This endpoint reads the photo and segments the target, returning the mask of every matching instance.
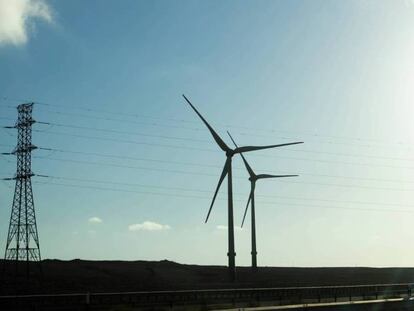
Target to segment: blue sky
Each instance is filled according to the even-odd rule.
[[[61,178],[32,178],[43,258],[153,260],[169,259],[184,263],[227,264],[226,190],[223,186],[208,224],[203,222],[225,158],[197,117],[183,101],[181,94],[186,94],[228,143],[225,131],[229,129],[240,144],[255,145],[304,140],[305,144],[245,155],[259,173],[300,174],[296,179],[258,182],[257,189],[258,260],[261,266],[411,266],[414,254],[408,246],[414,237],[411,227],[414,216],[413,106],[414,98],[414,3],[410,1],[43,1],[0,1],[0,124],[13,124],[16,114],[15,105],[26,100],[35,101],[34,116],[38,121],[51,122],[55,126],[35,125],[33,142],[40,147],[65,150],[61,152],[36,151],[33,155],[33,172]],[[240,159],[234,160],[235,222],[240,225],[249,189],[246,173]],[[5,242],[13,192],[13,182],[0,182],[0,241]],[[250,220],[242,230],[236,229],[236,263],[242,265],[250,264]],[[0,150],[7,153],[15,143],[15,131],[0,130]],[[15,158],[0,157],[0,177],[8,177],[15,172]]]

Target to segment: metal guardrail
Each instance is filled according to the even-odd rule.
[[[0,309],[9,308],[6,310],[21,309],[35,307],[40,310],[50,308],[57,309],[61,307],[82,307],[86,309],[102,306],[129,305],[136,307],[162,307],[170,309],[176,306],[196,306],[205,310],[214,305],[220,305],[237,306],[241,304],[258,305],[269,303],[282,305],[291,303],[314,302],[328,302],[362,300],[371,300],[385,298],[408,297],[412,295],[412,284],[381,284],[367,285],[333,286],[292,287],[270,288],[217,289],[203,290],[152,291],[142,292],[94,293],[57,294],[53,295],[32,295],[0,296]]]

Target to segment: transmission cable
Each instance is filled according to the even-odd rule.
[[[142,161],[146,162],[163,163],[177,165],[192,166],[214,168],[221,168],[221,166],[209,164],[188,162],[175,161],[171,160],[164,160],[149,158],[137,157],[125,156],[92,152],[73,151],[69,150],[53,148],[48,148],[38,147],[39,150],[51,151],[51,154],[48,156],[39,156],[39,158],[45,159],[54,154],[54,152],[74,154],[93,156],[105,158],[111,158],[125,160]],[[408,180],[386,179],[379,178],[343,176],[337,175],[325,174],[305,173],[301,172],[300,175],[303,176],[309,176],[329,178],[335,178],[353,180],[378,181],[379,182],[406,183],[414,183],[414,181]],[[266,169],[258,169],[258,171],[266,171],[269,173],[288,173],[288,171],[282,170],[275,171]],[[233,168],[239,170],[244,170],[244,168],[238,167]],[[6,162],[12,163],[11,161],[5,158]],[[5,146],[10,147],[9,145],[1,144],[1,146]]]
[[[103,120],[116,122],[145,125],[157,127],[170,128],[181,129],[200,132],[200,131],[204,133],[205,129],[201,127],[189,127],[177,125],[173,125],[161,124],[154,122],[147,122],[121,119],[117,118],[107,117],[94,116],[76,113],[71,113],[52,110],[46,109],[45,111],[56,114],[66,116],[86,118],[98,120]],[[332,141],[318,141],[318,143],[338,145],[347,145],[371,148],[383,148],[389,149],[389,146],[384,146],[361,144],[351,143]],[[247,136],[269,138],[269,137],[274,138],[276,136],[268,134],[267,135],[261,134],[257,134],[242,132],[237,133],[242,136]],[[402,147],[412,148],[411,144],[407,143],[401,143],[397,142],[396,144]],[[278,138],[287,139],[297,139],[297,137],[287,136],[280,137]]]
[[[200,148],[177,145],[171,145],[159,143],[142,142],[131,140],[118,139],[105,137],[101,137],[85,135],[74,134],[61,132],[53,132],[49,131],[44,134],[61,135],[79,138],[102,141],[109,141],[114,142],[141,145],[170,148],[177,149],[181,149],[197,151],[211,152],[215,152],[218,150],[214,149]],[[248,156],[258,157],[273,158],[282,159],[303,161],[324,163],[341,164],[361,166],[376,167],[383,167],[403,169],[414,169],[414,167],[410,167],[394,165],[380,164],[364,163],[344,161],[327,160],[317,159],[312,159],[288,156],[256,154],[252,153],[252,154]],[[33,130],[35,132],[39,130]]]
[[[167,135],[157,135],[144,133],[140,132],[124,131],[110,129],[91,127],[73,125],[51,122],[50,125],[58,127],[70,128],[103,132],[121,134],[135,135],[139,136],[156,138],[187,141],[205,143],[211,143],[211,140],[201,139],[197,139],[186,137],[182,137]],[[324,154],[338,156],[351,157],[364,158],[383,159],[387,160],[408,161],[414,161],[414,159],[410,158],[403,158],[386,156],[370,155],[353,154],[345,153],[331,152],[323,151],[319,151],[300,149],[299,148],[285,150],[291,152],[298,152],[318,154]],[[40,132],[40,129],[35,131]],[[71,134],[70,132],[65,134]]]
[[[187,198],[195,199],[212,200],[208,197],[194,196],[190,195],[176,194],[156,192],[142,191],[131,190],[112,188],[106,187],[84,186],[73,184],[60,183],[44,182],[35,181],[34,183],[67,187],[85,189],[91,189],[103,191],[108,191],[123,192],[141,194],[147,195],[166,196],[170,198],[172,197]],[[325,206],[306,204],[285,203],[281,202],[261,201],[258,203],[262,204],[292,206],[311,207],[327,209],[338,209],[360,211],[378,212],[399,213],[414,213],[414,210],[406,210],[384,209],[363,208],[359,208],[332,206]],[[244,200],[236,199],[233,201],[240,202],[244,202]],[[223,201],[227,199],[218,198],[218,199]]]
[[[165,190],[191,192],[206,193],[210,194],[212,191],[198,189],[178,187],[173,187],[154,185],[139,184],[137,183],[121,182],[84,178],[68,177],[45,175],[40,175],[36,174],[36,176],[44,177],[53,179],[75,181],[83,182],[104,184],[123,185],[137,187],[159,189]],[[261,197],[268,197],[289,200],[316,201],[328,202],[343,203],[355,204],[374,205],[393,206],[414,207],[414,205],[391,203],[375,202],[359,201],[339,200],[315,198],[304,197],[297,197],[278,195],[268,195],[256,194],[256,196]],[[245,194],[238,193],[234,195],[242,196]]]
[[[198,124],[198,122],[189,120],[166,117],[153,116],[133,113],[125,113],[117,111],[112,111],[100,109],[92,108],[88,108],[81,106],[72,105],[69,107],[61,105],[41,102],[35,102],[43,106],[52,107],[56,107],[60,109],[66,110],[75,109],[92,113],[102,113],[112,115],[110,116],[117,115],[124,116],[130,118],[130,117],[137,118],[147,118],[159,120],[174,121],[172,122],[187,123]],[[406,144],[413,145],[412,143],[398,142],[383,141],[378,139],[359,138],[344,136],[335,135],[315,134],[317,133],[311,134],[304,132],[282,130],[280,129],[263,129],[237,125],[225,124],[221,124],[220,127],[231,128],[236,128],[253,131],[270,132],[274,133],[281,132],[291,133],[297,135],[305,135],[319,138],[320,137],[339,139],[352,140],[360,142],[363,141],[372,141],[378,144],[393,144],[402,145]],[[5,97],[3,100],[7,100]],[[60,112],[55,112],[58,113],[64,113]]]
[[[92,165],[103,166],[108,166],[124,168],[142,170],[164,172],[189,175],[194,175],[216,177],[216,175],[207,173],[199,172],[193,172],[176,170],[166,169],[153,168],[134,166],[125,165],[121,164],[105,163],[96,162],[70,159],[52,158],[48,157],[47,160],[76,163]],[[413,189],[388,188],[382,187],[374,187],[364,186],[350,185],[336,184],[326,183],[304,182],[300,182],[284,181],[278,180],[279,182],[288,183],[292,183],[307,184],[328,186],[337,187],[351,188],[364,189],[381,190],[394,191],[413,191]],[[35,156],[32,158],[43,159],[43,157]],[[236,179],[243,179],[245,178],[239,177],[233,177]]]
[[[106,154],[93,152],[73,151],[62,149],[49,148],[45,148],[39,147],[38,149],[42,150],[53,151],[63,153],[77,154],[84,155],[89,155],[106,158],[112,158],[124,160],[128,160],[150,162],[172,164],[188,166],[193,166],[211,168],[215,168],[219,169],[223,167],[217,165],[207,164],[201,163],[185,162],[169,160],[162,160],[151,158],[136,157],[115,155],[113,154]],[[336,175],[322,174],[305,173],[301,172],[300,175],[307,176],[311,176],[329,178],[337,178],[355,180],[377,181],[380,182],[407,183],[414,183],[414,181],[406,180],[387,179],[364,177],[340,176]],[[281,170],[276,171],[265,169],[256,169],[259,171],[265,171],[269,173],[279,174],[280,173],[288,173],[287,171]],[[244,167],[234,167],[233,169],[246,171]]]

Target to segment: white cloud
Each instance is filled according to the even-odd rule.
[[[146,221],[140,224],[133,224],[128,226],[129,231],[138,231],[142,230],[149,231],[156,231],[167,230],[171,228],[169,225],[165,225],[157,223],[150,221]]]
[[[101,218],[97,217],[93,217],[89,218],[88,222],[91,223],[101,223],[103,222]]]
[[[222,225],[218,225],[215,227],[219,230],[228,230],[228,226]],[[244,229],[238,226],[235,226],[234,229],[238,231],[242,231]]]
[[[34,19],[42,20],[48,22],[52,22],[52,17],[51,10],[45,1],[46,0],[0,0],[0,45],[9,44],[19,45],[27,43],[28,37],[28,31],[34,28]]]

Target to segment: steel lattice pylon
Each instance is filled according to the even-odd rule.
[[[31,179],[34,175],[31,169],[31,152],[37,147],[32,144],[32,126],[35,122],[32,117],[33,103],[22,104],[17,107],[18,113],[18,119],[14,127],[18,130],[18,140],[16,148],[10,154],[16,155],[17,159],[17,169],[15,177],[11,178],[16,181],[8,234],[5,253],[5,260],[16,261],[16,268],[19,261],[26,261],[28,270],[30,261],[41,261],[40,247],[36,221]]]

